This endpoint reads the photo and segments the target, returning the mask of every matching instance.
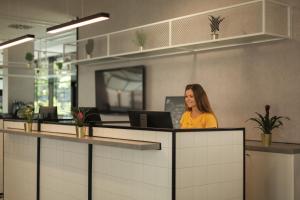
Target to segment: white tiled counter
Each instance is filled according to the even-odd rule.
[[[246,181],[247,200],[300,200],[300,193],[299,189],[300,185],[300,145],[298,144],[280,143],[274,142],[268,147],[263,146],[260,141],[246,141],[246,153],[247,183]]]
[[[215,130],[207,131],[206,130],[185,132],[176,132],[176,194],[177,200],[238,200],[243,200],[244,174],[244,158],[243,154],[244,148],[243,130],[219,130]]]
[[[5,180],[4,195],[7,200],[23,199],[52,200],[164,200],[244,200],[244,129],[138,129],[127,127],[101,126],[90,128],[90,135],[83,138],[76,138],[74,125],[42,124],[40,132],[36,131],[27,134],[22,130],[23,122],[4,121],[4,136],[5,140],[4,171]]]

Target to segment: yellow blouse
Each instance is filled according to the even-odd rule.
[[[204,113],[194,118],[191,117],[191,112],[189,111],[187,111],[183,113],[183,114],[180,121],[180,127],[183,128],[217,128],[217,120],[215,116],[213,114],[209,113]]]

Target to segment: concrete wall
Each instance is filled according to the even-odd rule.
[[[252,123],[244,123],[248,118],[255,116],[254,112],[264,113],[264,105],[271,104],[271,114],[288,116],[292,119],[286,122],[284,127],[274,131],[274,141],[296,142],[300,144],[300,137],[298,133],[300,129],[300,90],[299,81],[300,74],[299,65],[300,59],[299,55],[300,47],[300,20],[299,1],[295,0],[285,1],[294,7],[292,15],[293,21],[293,39],[268,43],[252,45],[209,51],[193,54],[129,62],[102,65],[92,67],[86,66],[79,67],[79,106],[95,106],[94,87],[94,71],[98,69],[137,65],[141,64],[146,65],[146,90],[147,102],[146,109],[151,110],[163,110],[165,96],[172,96],[183,95],[185,85],[189,83],[199,83],[203,85],[207,92],[213,108],[218,118],[220,127],[246,127],[246,134],[248,139],[259,139],[259,132]],[[247,1],[232,0],[228,1],[223,0],[203,1],[188,1],[172,0],[144,2],[131,0],[126,2],[107,1],[101,2],[101,10],[110,12],[113,18],[105,22],[89,26],[80,30],[80,38],[86,37],[136,26],[202,11]],[[86,5],[85,9],[89,9],[92,14],[99,5],[95,1],[93,5]]]

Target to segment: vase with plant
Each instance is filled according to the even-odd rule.
[[[139,30],[135,32],[135,39],[133,41],[139,48],[141,52],[145,46],[147,40],[147,36],[145,32],[141,30]]]
[[[27,121],[24,124],[24,128],[25,132],[31,132],[32,130],[32,126],[34,114],[34,106],[32,104],[28,104],[24,106],[18,111],[18,116],[22,116],[20,117],[23,118]]]
[[[220,16],[214,16],[210,15],[209,18],[210,22],[211,34],[211,38],[214,39],[218,39],[219,37],[218,31],[221,29],[219,29],[220,23],[225,19],[223,16],[223,18]]]
[[[30,68],[32,66],[32,62],[34,58],[34,56],[31,52],[27,52],[25,55],[25,59],[27,62],[27,66]]]
[[[254,117],[247,120],[253,121],[259,126],[255,127],[261,130],[261,134],[262,142],[264,146],[268,146],[271,145],[272,139],[272,130],[276,128],[278,128],[283,125],[282,119],[286,119],[289,120],[289,118],[288,117],[280,116],[274,116],[270,117],[270,105],[265,105],[265,115],[263,115],[257,112],[256,113],[258,117],[254,118]]]
[[[85,46],[87,59],[91,58],[92,57],[92,53],[94,48],[94,40],[92,39],[88,39],[88,40]]]
[[[80,138],[85,136],[86,134],[86,127],[84,126],[85,124],[86,112],[83,112],[85,111],[78,109],[80,108],[73,108],[72,112],[73,120],[75,121],[76,129],[76,136]]]
[[[63,63],[61,62],[57,62],[56,64],[58,68],[59,71],[62,70],[63,66]]]

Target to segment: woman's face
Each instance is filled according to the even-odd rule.
[[[195,100],[193,91],[191,89],[187,89],[189,90],[186,90],[185,95],[185,102],[188,108],[198,107],[197,106]]]

